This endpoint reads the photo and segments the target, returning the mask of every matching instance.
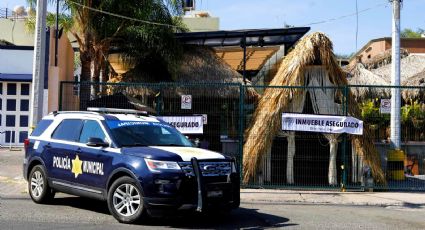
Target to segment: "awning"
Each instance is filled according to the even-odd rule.
[[[0,73],[0,81],[5,81],[26,82],[31,82],[32,80],[32,74],[10,74]]]
[[[269,58],[279,50],[279,46],[268,46],[266,47],[250,47],[246,48],[246,70],[251,71],[259,70]],[[243,49],[240,47],[216,47],[215,50],[216,54],[232,67],[234,70],[241,71],[243,70]]]
[[[244,44],[247,46],[264,46],[283,45],[291,47],[306,33],[309,31],[310,27],[296,27],[292,28],[272,29],[234,30],[236,31],[219,31],[199,32],[177,33],[175,35],[180,41],[186,44],[203,45],[212,47],[233,46],[240,46]]]
[[[250,71],[254,73],[258,72],[271,57],[283,47],[285,52],[285,53],[303,36],[309,31],[310,27],[294,27],[290,28],[270,29],[235,30],[233,31],[213,31],[199,32],[177,33],[175,35],[178,40],[184,44],[208,46],[213,48],[218,56],[221,58],[235,70],[243,74],[245,79],[245,72]]]

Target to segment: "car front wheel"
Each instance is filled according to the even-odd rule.
[[[143,197],[141,189],[135,180],[129,177],[125,176],[118,179],[113,183],[108,192],[108,207],[111,213],[119,222],[128,224],[133,223],[142,219],[146,215],[146,211],[143,204]]]
[[[28,190],[31,198],[34,202],[39,203],[47,203],[51,201],[54,197],[55,194],[53,190],[49,187],[46,175],[45,170],[42,165],[36,165],[36,166],[32,168],[29,178],[28,183]]]

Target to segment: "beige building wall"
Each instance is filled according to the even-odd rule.
[[[365,63],[377,55],[381,54],[386,51],[392,49],[392,42],[391,38],[381,38],[372,40],[363,47],[355,56],[360,59],[362,63]],[[425,38],[402,38],[400,42],[400,46],[407,51],[412,54],[425,54]],[[351,63],[356,59],[353,57],[350,61]]]
[[[74,52],[72,47],[67,36],[63,36],[59,39],[58,54],[58,66],[55,66],[55,37],[54,28],[51,28],[50,39],[49,69],[48,96],[48,112],[55,111],[59,109],[59,104],[60,82],[63,81],[74,81]],[[73,97],[71,98],[66,98],[67,101],[71,100],[78,104],[78,98]],[[73,95],[71,94],[63,93],[66,95]]]
[[[0,39],[3,39],[12,43],[16,45],[25,46],[33,46],[34,42],[34,34],[30,33],[25,30],[25,21],[23,20],[14,20],[2,18],[0,18]]]
[[[217,17],[212,17],[208,12],[204,11],[189,11],[183,18],[183,22],[188,28],[191,32],[215,31],[219,30],[219,18]]]
[[[369,45],[359,56],[359,59],[360,57],[362,63],[364,63],[375,56],[382,53],[383,52],[387,49],[387,45],[385,40],[381,40],[381,41],[374,42]]]

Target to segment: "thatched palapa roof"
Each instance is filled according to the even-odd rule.
[[[390,82],[386,79],[378,75],[377,75],[365,68],[363,64],[358,63],[352,68],[347,70],[348,74],[347,80],[349,85],[384,86],[389,86]],[[350,87],[351,92],[358,98],[374,98],[378,96],[390,96],[390,88],[374,87]]]
[[[199,87],[199,93],[205,95],[213,95],[225,98],[233,97],[238,99],[239,95],[239,88],[234,86],[216,88],[218,87],[213,85],[216,83],[236,83],[243,84],[243,77],[229,65],[215,54],[215,53],[211,48],[199,46],[186,46],[183,57],[181,61],[180,66],[176,74],[175,81],[178,82],[182,82],[199,83],[199,85],[212,84],[207,87]],[[247,88],[245,97],[256,98],[258,97],[258,93],[252,88]],[[249,80],[247,80],[247,85],[251,84]],[[194,87],[192,87],[191,92],[192,92]]]
[[[348,72],[348,81],[350,85],[374,85],[391,86],[391,50],[390,50],[376,57],[379,57],[364,64],[358,63],[345,70]],[[421,82],[425,72],[425,55],[412,54],[410,55],[406,54],[402,56],[400,69],[401,73],[401,86],[413,86],[411,87],[425,86]],[[359,98],[390,97],[391,88],[359,87],[352,87],[351,89],[354,95]],[[423,89],[417,88],[411,88],[407,89],[403,89],[401,92],[404,99],[413,99],[424,96]]]
[[[400,65],[401,79],[400,79],[402,83],[407,79],[420,73],[421,72],[425,71],[425,56],[423,55],[416,55],[412,54],[402,59],[401,58]],[[388,63],[388,64],[378,68],[370,70],[374,73],[382,77],[388,81],[391,82],[391,63]]]
[[[171,97],[186,94],[190,94],[194,96],[219,97],[222,98],[240,98],[240,88],[236,85],[230,85],[227,87],[223,87],[222,83],[231,83],[243,84],[243,80],[241,74],[234,70],[214,53],[214,51],[207,47],[197,46],[186,46],[181,60],[175,74],[174,82],[181,83],[185,83],[180,85],[178,84],[174,85],[170,84],[161,89],[163,94]],[[157,75],[161,75],[164,70],[159,70],[152,73],[143,72],[143,69],[133,69],[122,76],[118,76],[109,81],[117,83],[123,81],[131,83],[147,82],[149,83],[172,82],[170,76],[168,79]],[[140,87],[135,84],[134,86],[125,86],[126,93],[130,95],[139,95],[156,94],[157,89],[152,89]],[[253,88],[247,88],[245,92],[245,98],[257,99],[259,95]],[[247,85],[252,84],[247,79]]]
[[[246,140],[243,150],[244,154],[243,161],[244,182],[247,183],[255,174],[260,164],[260,159],[267,151],[272,144],[273,139],[277,135],[281,128],[281,120],[282,112],[286,111],[290,111],[291,104],[298,100],[304,89],[296,88],[267,88],[261,97],[246,135]],[[270,83],[271,86],[306,86],[309,84],[306,79],[305,71],[313,65],[322,67],[327,73],[328,80],[335,86],[346,86],[347,82],[345,74],[339,66],[334,55],[331,41],[322,33],[313,33],[300,40],[293,50],[284,58],[276,75]],[[373,175],[377,181],[385,183],[385,177],[380,164],[380,157],[372,141],[370,130],[366,127],[362,136],[350,136],[357,154],[361,155],[364,162],[371,167]],[[349,97],[349,115],[356,117],[360,117],[360,111],[351,94]]]
[[[403,98],[408,99],[413,99],[420,98],[425,99],[425,71],[423,71],[413,76],[408,78],[403,82],[402,83],[403,86],[415,86],[415,88],[404,89],[402,90],[402,94]]]
[[[391,64],[392,56],[392,51],[390,48],[382,53],[378,54],[370,59],[363,63],[366,69],[375,69],[386,65]],[[407,50],[406,49],[400,48],[400,58],[403,58],[408,56],[409,54]]]

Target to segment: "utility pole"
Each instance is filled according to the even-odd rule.
[[[38,122],[42,118],[43,114],[44,77],[46,69],[45,68],[46,42],[46,22],[47,0],[37,0],[36,21],[36,25],[34,46],[33,67],[32,89],[30,111],[30,132],[34,129]]]
[[[56,29],[55,27],[55,67],[57,67],[58,63],[58,49],[59,31],[59,0],[57,0],[56,3],[56,10],[55,25]]]
[[[393,88],[391,90],[391,122],[390,124],[391,128],[390,139],[391,149],[401,149],[400,120],[401,99],[400,94],[400,37],[400,5],[403,0],[391,0],[393,7],[392,34],[392,55],[391,78]]]

